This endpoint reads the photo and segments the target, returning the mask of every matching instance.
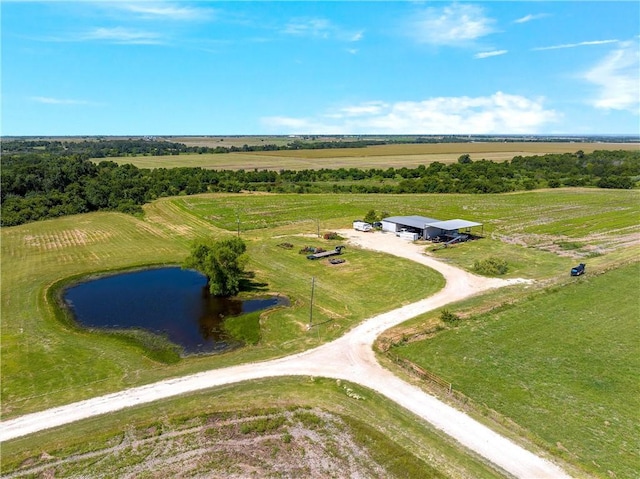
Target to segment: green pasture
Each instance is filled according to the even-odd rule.
[[[327,379],[306,377],[266,379],[226,386],[145,405],[81,421],[72,425],[56,428],[3,443],[2,474],[18,470],[21,464],[36,466],[47,462],[44,452],[58,459],[101,450],[122,442],[126,430],[128,437],[148,438],[151,430],[161,440],[162,435],[183,434],[183,441],[193,441],[197,446],[203,444],[197,433],[184,435],[184,431],[198,427],[206,427],[210,418],[223,418],[260,416],[270,412],[302,408],[317,408],[339,416],[345,421],[351,434],[392,477],[423,479],[428,478],[469,478],[486,479],[502,477],[490,467],[463,451],[449,438],[372,391],[354,385]],[[113,470],[118,459],[73,462],[65,468],[56,468],[59,473],[90,467],[94,475]],[[120,464],[128,461],[140,461],[141,450],[118,454]],[[316,419],[318,435],[327,434],[321,421],[317,420],[313,410],[309,409],[309,419]],[[357,400],[346,395],[347,386],[364,399]]]
[[[312,234],[316,232],[316,222],[320,220],[320,227],[350,227],[353,219],[362,218],[370,208],[391,215],[421,215],[443,220],[459,218],[483,223],[485,236],[497,231],[503,234],[516,234],[526,230],[534,235],[540,225],[550,234],[575,236],[585,234],[579,220],[587,218],[591,221],[589,232],[615,235],[634,228],[640,219],[640,192],[632,190],[574,189],[558,189],[549,191],[522,192],[498,195],[438,194],[427,195],[363,194],[330,195],[324,194],[276,194],[252,193],[237,195],[216,196],[219,200],[213,203],[208,195],[177,197],[171,200],[179,207],[220,228],[236,231],[238,218],[242,231],[298,224]],[[590,220],[594,217],[607,220],[604,224]]]
[[[176,156],[146,156],[105,158],[120,164],[132,164],[140,168],[200,167],[209,169],[228,170],[272,170],[277,171],[282,169],[295,170],[331,168],[346,168],[379,169],[410,167],[429,164],[436,161],[443,163],[454,163],[462,154],[469,154],[472,160],[483,160],[501,161],[510,160],[516,156],[527,156],[557,153],[574,153],[580,150],[588,154],[596,150],[638,150],[638,144],[570,143],[517,142],[509,143],[486,142],[488,143],[439,143],[379,145],[357,148],[290,150],[223,153],[184,154]],[[221,142],[204,138],[187,140],[179,139],[175,140],[193,146],[236,146],[240,147],[245,144],[269,144],[269,139],[262,138],[258,141],[242,143],[242,139],[225,139]],[[270,143],[281,145],[282,141],[274,141]],[[104,160],[100,157],[96,162]]]
[[[566,218],[569,204],[572,219],[601,215],[609,220],[605,228],[593,227],[598,239],[583,238],[591,244],[638,233],[638,193],[634,191],[576,190],[554,190],[504,195],[278,195],[258,194],[208,195],[163,199],[146,206],[143,219],[116,213],[87,214],[2,229],[2,412],[7,417],[166,377],[234,363],[286,354],[338,336],[362,319],[428,295],[441,286],[441,280],[418,265],[347,247],[344,265],[329,268],[325,262],[309,262],[296,252],[305,245],[332,247],[341,242],[328,242],[317,238],[317,233],[350,227],[353,219],[360,218],[370,209],[395,215],[420,214],[441,219],[460,218],[483,222],[485,239],[430,253],[469,268],[474,258],[497,254],[509,259],[510,275],[538,279],[565,276],[575,259],[498,240],[519,235],[523,228],[534,228],[544,216],[546,229],[552,225],[579,242]],[[134,342],[69,328],[55,318],[47,291],[62,280],[100,272],[159,264],[179,264],[187,255],[191,241],[197,237],[236,234],[239,220],[241,236],[248,241],[251,260],[249,267],[256,275],[256,281],[268,283],[268,291],[287,295],[295,306],[263,315],[260,345],[216,357],[189,358],[171,366],[155,362]],[[621,248],[588,260],[589,268],[604,268],[612,261],[628,260],[635,248]],[[321,325],[310,334],[305,331],[309,318],[308,303],[312,276],[316,276],[316,322]],[[294,244],[293,250],[284,250],[277,245],[285,241]]]
[[[297,351],[336,337],[365,318],[426,296],[443,287],[441,275],[405,260],[389,260],[386,256],[349,247],[344,255],[347,263],[334,267],[325,261],[311,262],[297,251],[309,244],[331,248],[339,243],[297,236],[273,238],[274,232],[268,229],[245,237],[251,259],[247,269],[255,275],[253,282],[265,284],[266,292],[284,294],[293,305],[261,315],[260,344],[223,355],[190,358],[173,365],[157,363],[158,354],[147,354],[138,341],[130,338],[125,341],[113,335],[91,333],[71,326],[54,315],[55,296],[46,292],[62,281],[77,280],[96,273],[159,264],[179,264],[188,253],[191,240],[196,237],[230,234],[195,216],[183,213],[169,199],[150,204],[143,219],[116,213],[96,213],[2,229],[2,415],[8,417],[167,377],[246,361],[263,359]],[[315,277],[314,328],[308,332],[311,277]],[[296,246],[286,251],[277,245],[286,241]],[[399,271],[407,274],[388,282]],[[209,197],[212,204],[225,197]]]
[[[483,223],[482,239],[433,252],[433,244],[424,242],[425,252],[470,270],[475,260],[494,255],[506,259],[510,268],[506,276],[536,279],[535,284],[488,295],[489,301],[500,304],[502,294],[519,306],[467,323],[447,335],[463,337],[470,325],[485,324],[488,335],[502,314],[516,314],[531,327],[521,329],[522,338],[536,337],[535,350],[528,350],[535,362],[551,351],[587,323],[551,320],[548,327],[566,324],[576,329],[553,331],[542,327],[545,318],[529,319],[534,313],[560,315],[564,289],[539,293],[549,283],[567,284],[569,268],[578,261],[587,262],[588,274],[569,290],[586,289],[561,311],[566,315],[578,307],[606,305],[606,315],[628,316],[634,304],[637,328],[637,289],[638,269],[623,269],[627,263],[637,261],[640,226],[640,193],[636,191],[581,189],[558,189],[499,195],[313,195],[215,194],[161,199],[145,206],[142,218],[116,213],[91,213],[1,229],[1,294],[2,416],[6,418],[163,379],[244,362],[283,356],[337,337],[363,319],[428,296],[442,287],[442,277],[429,270],[405,260],[346,246],[343,265],[330,265],[325,261],[311,262],[297,251],[305,246],[321,246],[328,249],[343,242],[319,239],[317,234],[345,228],[372,209],[392,215],[422,215],[444,220],[460,218]],[[104,272],[163,264],[179,264],[187,255],[193,238],[239,234],[247,243],[254,282],[266,284],[266,291],[286,295],[293,305],[260,315],[258,330],[254,317],[233,325],[253,345],[222,355],[185,358],[174,364],[159,362],[136,340],[83,331],[54,315],[52,287]],[[591,435],[581,444],[574,425],[567,426],[572,435],[555,447],[553,438],[561,429],[553,430],[547,415],[518,417],[488,401],[473,388],[464,389],[457,375],[437,370],[480,405],[485,403],[529,430],[556,454],[564,447],[572,452],[563,455],[570,462],[583,462],[582,452],[591,447]],[[627,348],[638,334],[628,323],[611,320],[605,324],[621,328],[588,329],[591,340],[607,335],[603,343],[615,351]],[[521,382],[488,377],[493,388],[508,390],[501,402],[509,402],[511,393],[527,407]],[[625,411],[612,406],[605,433],[619,426],[631,439],[639,433],[626,427]],[[467,356],[497,361],[494,343],[469,343]],[[315,277],[314,328],[307,332],[311,278]],[[607,360],[637,374],[632,357],[608,355]],[[634,404],[626,382],[616,390],[620,406]],[[629,450],[621,440],[602,435],[603,448]],[[605,392],[611,379],[598,369],[595,382],[601,381]],[[603,451],[603,465],[625,471]],[[580,402],[579,390],[570,390],[569,408]],[[524,353],[523,343],[511,343],[512,353]],[[533,408],[546,409],[550,400],[545,399]],[[293,244],[291,250],[280,247],[285,242]],[[591,344],[585,339],[573,349]],[[587,347],[581,359],[590,360]],[[149,412],[164,405],[148,405]],[[604,294],[606,301],[590,300]],[[466,364],[452,359],[450,366]],[[520,304],[522,294],[532,297]],[[482,305],[482,298],[473,298],[475,304]]]
[[[470,271],[475,260],[491,256],[505,257],[509,263],[509,271],[506,277],[546,278],[564,275],[577,260],[586,261],[593,267],[606,267],[614,260],[622,262],[632,260],[637,249],[627,247],[637,243],[640,232],[640,191],[581,189],[560,189],[541,192],[524,192],[500,195],[347,195],[329,196],[320,194],[284,195],[252,194],[249,202],[242,196],[226,196],[213,204],[206,196],[179,197],[172,200],[176,207],[220,228],[250,233],[271,228],[286,232],[302,232],[311,235],[321,231],[351,227],[352,221],[363,217],[370,209],[390,215],[420,215],[443,220],[459,218],[482,223],[482,227],[473,228],[473,233],[484,235],[483,239],[443,249],[425,241],[425,250],[436,257],[448,260]],[[570,251],[563,250],[562,244],[575,243],[578,247]]]
[[[640,457],[637,446],[640,435],[637,414],[640,409],[640,330],[637,325],[640,314],[640,263],[636,262],[601,274],[591,273],[521,299],[492,313],[475,314],[429,339],[394,347],[394,352],[443,377],[475,403],[496,411],[528,431],[536,441],[556,455],[578,464],[587,471],[603,477],[633,477],[640,468]]]

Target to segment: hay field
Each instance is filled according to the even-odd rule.
[[[220,146],[225,148],[236,147],[240,148],[245,145],[254,146],[267,144],[271,144],[280,146],[284,146],[291,142],[293,139],[287,136],[268,136],[270,135],[260,136],[229,135],[227,136],[173,136],[160,138],[167,141],[181,143],[190,146],[215,148]]]
[[[640,144],[624,143],[591,143],[525,142],[501,143],[493,142],[481,143],[468,143],[401,144],[393,145],[380,145],[358,148],[321,149],[226,153],[220,154],[187,154],[176,156],[162,156],[116,157],[107,159],[120,164],[129,163],[141,168],[201,167],[209,169],[244,170],[276,170],[285,169],[294,170],[332,168],[360,168],[364,169],[414,167],[438,161],[444,163],[454,163],[462,154],[469,154],[473,161],[483,159],[495,161],[511,160],[515,156],[541,155],[551,153],[574,153],[579,150],[589,153],[598,150],[640,150]]]

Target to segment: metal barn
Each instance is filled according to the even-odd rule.
[[[397,233],[404,231],[418,233],[421,238],[427,240],[443,236],[452,238],[462,234],[470,234],[471,228],[484,225],[480,223],[459,219],[443,221],[431,218],[420,216],[395,216],[382,219],[382,231]]]

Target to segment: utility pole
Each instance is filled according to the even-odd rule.
[[[319,239],[320,237],[320,230],[319,219],[316,220],[317,224],[317,235]]]
[[[313,308],[313,301],[314,293],[315,281],[315,277],[312,277],[311,297],[310,302],[310,309],[309,324],[309,328],[310,330],[312,326]]]
[[[237,219],[237,236],[240,237],[240,221],[239,212],[236,213]]]

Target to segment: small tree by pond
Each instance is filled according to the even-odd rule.
[[[190,256],[184,261],[184,267],[197,270],[207,277],[209,289],[212,295],[225,297],[237,295],[240,290],[241,280],[245,274],[244,269],[248,259],[246,252],[246,245],[242,239],[235,237],[218,241],[204,240],[197,240],[193,243]]]

